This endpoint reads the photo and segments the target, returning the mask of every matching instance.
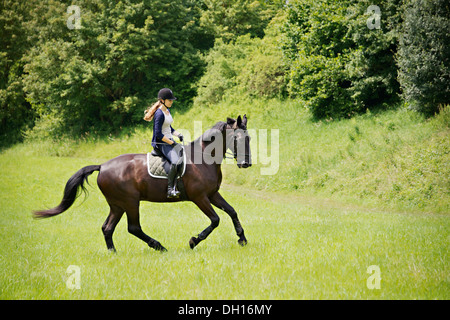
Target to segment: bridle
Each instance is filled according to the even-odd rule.
[[[227,137],[226,147],[225,158],[237,160],[238,155],[237,150],[238,150],[237,145],[237,136],[235,133],[236,129],[233,129],[233,133],[231,137]],[[243,155],[244,157],[248,157],[251,156],[247,153],[244,153]],[[243,130],[244,134],[247,135],[247,130],[241,129],[239,130]],[[229,145],[229,141],[232,142],[233,144],[233,149],[231,149],[231,143]],[[232,150],[231,152],[227,150]],[[232,141],[229,140],[233,139],[232,140]]]

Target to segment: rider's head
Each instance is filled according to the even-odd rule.
[[[168,88],[162,88],[158,93],[158,98],[161,103],[168,108],[172,107],[173,101],[177,99],[174,95],[172,91]]]

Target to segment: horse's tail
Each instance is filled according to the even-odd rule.
[[[68,181],[65,186],[63,199],[59,205],[51,209],[46,210],[34,211],[33,214],[35,218],[46,218],[58,215],[69,209],[71,205],[75,202],[76,198],[80,195],[79,191],[80,187],[84,193],[88,193],[84,185],[84,181],[88,182],[87,180],[89,175],[90,175],[95,171],[99,171],[101,166],[99,165],[91,165],[83,168],[76,172]]]

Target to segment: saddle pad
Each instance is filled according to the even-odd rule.
[[[152,153],[147,153],[147,162],[148,172],[151,177],[161,179],[168,179],[168,174],[170,167],[170,165],[168,161],[164,158],[159,156],[154,156],[150,154]],[[182,167],[183,165],[182,173],[177,178],[183,177],[184,174],[186,169],[186,156],[184,150],[183,151],[183,162]]]

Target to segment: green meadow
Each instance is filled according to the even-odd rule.
[[[122,130],[116,136],[87,135],[77,139],[48,140],[29,137],[26,142],[1,151],[0,163],[0,299],[450,299],[449,236],[450,232],[449,207],[449,108],[429,121],[415,113],[401,109],[380,113],[368,113],[349,120],[314,122],[296,101],[247,101],[239,105],[224,101],[213,111],[197,109],[175,114],[174,128],[182,128],[194,135],[194,119],[202,120],[204,130],[218,121],[246,113],[249,119],[248,127],[256,130],[257,137],[252,137],[252,152],[257,158],[259,129],[279,130],[279,146],[269,143],[269,154],[279,149],[279,169],[275,175],[262,175],[263,162],[246,169],[238,169],[236,165],[224,164],[223,197],[237,210],[249,243],[244,247],[239,247],[232,223],[227,214],[217,209],[221,220],[218,228],[194,250],[189,249],[188,240],[209,225],[209,221],[193,203],[163,204],[141,203],[141,224],[144,231],[169,249],[166,253],[156,252],[127,232],[125,217],[119,224],[114,235],[117,254],[108,253],[100,228],[108,213],[108,206],[96,184],[96,172],[90,178],[89,196],[84,200],[81,196],[68,211],[54,218],[36,221],[30,211],[58,205],[64,186],[70,176],[83,166],[101,163],[122,153],[150,151],[151,129],[147,126]],[[69,266],[79,267],[79,290],[70,286],[72,276]],[[379,275],[372,272],[370,266],[379,267]]]

